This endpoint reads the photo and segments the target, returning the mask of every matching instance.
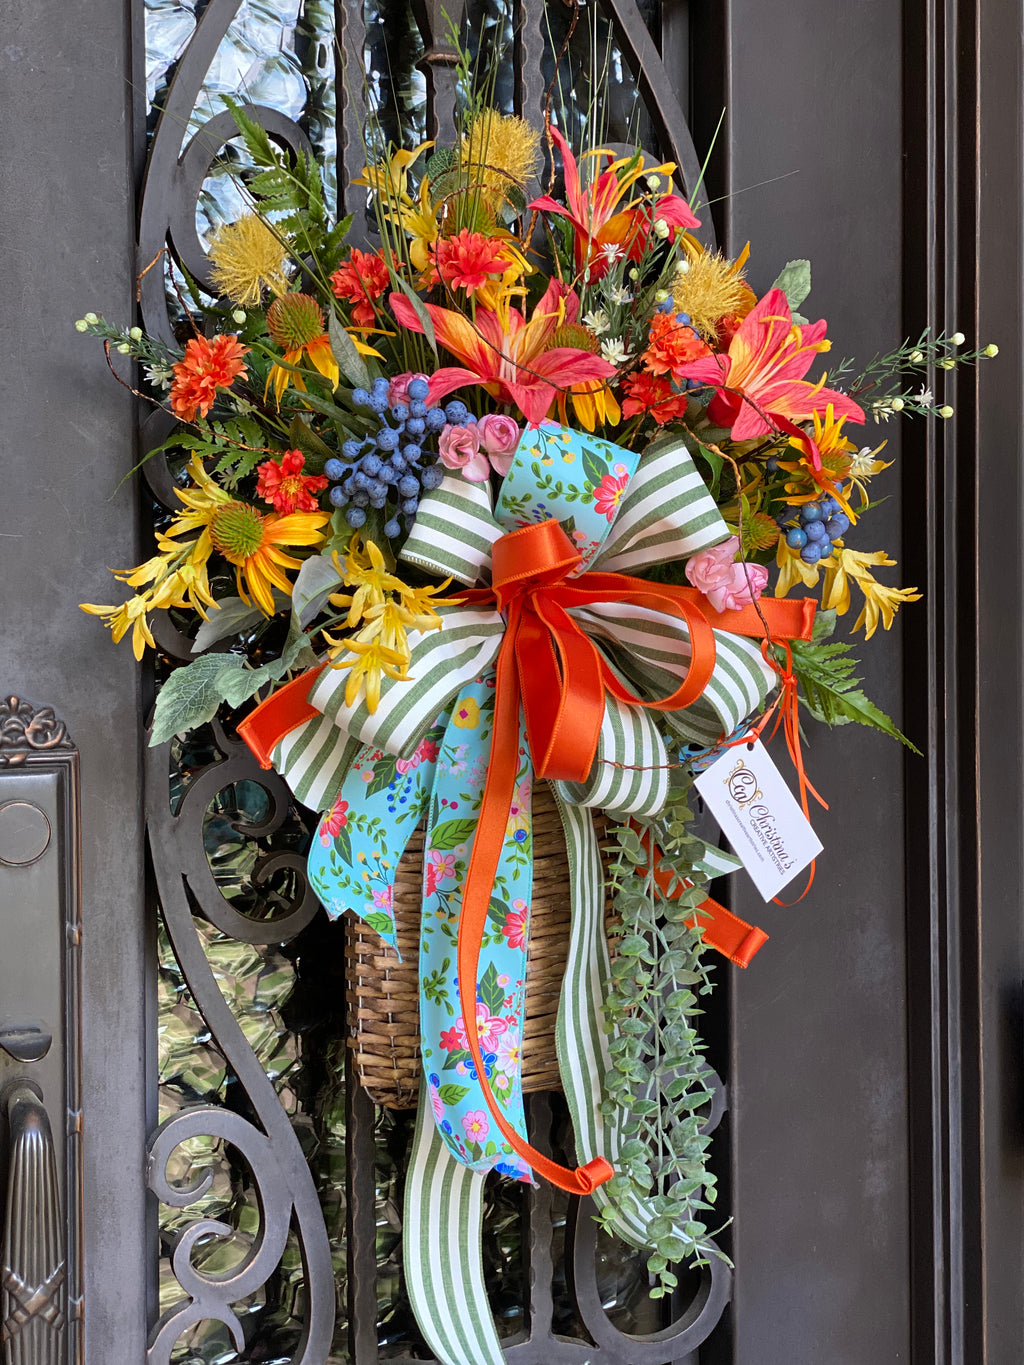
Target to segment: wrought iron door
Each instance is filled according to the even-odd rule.
[[[234,128],[201,94],[231,81],[229,50],[272,135],[336,160],[339,186],[360,168],[362,106],[334,81],[333,42],[385,86],[384,40],[407,22],[405,7],[215,0],[38,0],[6,18],[0,107],[6,152],[0,202],[7,354],[0,368],[6,435],[0,553],[5,708],[0,734],[0,1101],[7,1128],[0,1159],[9,1229],[24,1201],[19,1153],[35,1151],[45,1217],[25,1239],[4,1234],[3,1352],[19,1365],[259,1359],[311,1364],[426,1358],[402,1299],[398,1207],[407,1124],[377,1112],[346,1075],[340,944],[301,878],[304,827],[276,779],[256,770],[226,722],[170,748],[146,749],[143,730],[153,688],[75,607],[111,565],[130,563],[171,491],[166,465],[149,461],[141,506],[121,477],[163,438],[70,327],[90,307],[169,333],[174,323],[154,261],[166,247],[201,285],[206,273],[195,208],[230,197],[230,179],[210,172]],[[911,580],[930,583],[929,603],[872,690],[929,754],[921,761],[840,731],[810,753],[828,779],[827,874],[799,909],[772,912],[771,943],[744,978],[723,980],[711,1027],[724,1104],[717,1140],[736,1276],[687,1280],[665,1318],[646,1298],[642,1268],[548,1191],[492,1196],[491,1299],[517,1365],[592,1365],[1010,1362],[1018,1358],[1022,1319],[1020,1041],[1020,594],[1019,435],[1021,189],[1019,16],[1001,0],[703,1],[605,2],[625,73],[608,106],[627,128],[637,89],[641,131],[694,178],[724,105],[728,115],[708,172],[710,219],[729,248],[756,239],[755,286],[793,256],[813,258],[816,308],[859,353],[929,317],[950,331],[970,317],[1001,344],[1003,369],[957,397],[960,416],[938,439],[904,447],[906,496],[885,513]],[[425,128],[449,125],[457,90],[439,4],[415,5],[407,87],[392,79],[389,96]],[[527,114],[541,102],[551,44],[537,7],[517,7],[507,101]],[[557,1098],[536,1101],[530,1127],[562,1142]],[[192,648],[169,619],[159,634],[167,668]],[[81,762],[81,861],[75,853],[77,755]],[[167,40],[147,69],[146,23]],[[269,58],[252,43],[275,27],[281,41]],[[976,75],[982,62],[998,74],[1000,99]],[[486,35],[495,15],[481,6],[471,30]],[[554,27],[564,34],[574,11],[554,5]],[[143,787],[152,863],[144,864]],[[182,1183],[213,1157],[211,1178]]]

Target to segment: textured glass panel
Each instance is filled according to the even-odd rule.
[[[411,0],[366,0],[364,11],[366,28],[365,45],[365,70],[367,103],[375,118],[365,131],[368,141],[382,150],[389,145],[411,149],[426,139],[426,84],[424,76],[417,66],[425,51],[421,33],[414,17]]]
[[[547,30],[544,69],[545,86],[553,80],[552,115],[574,145],[596,145],[606,143],[638,144],[653,154],[657,152],[658,140],[651,117],[645,106],[632,73],[614,37],[611,24],[597,5],[579,7],[575,30],[569,37],[574,8],[551,4],[545,9]],[[649,0],[641,0],[640,9],[650,28],[656,23],[657,5]]]

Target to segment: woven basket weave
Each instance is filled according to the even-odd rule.
[[[416,830],[397,868],[393,896],[401,961],[383,944],[378,934],[353,915],[346,915],[346,951],[349,1000],[349,1040],[361,1084],[375,1103],[394,1109],[413,1109],[418,1101],[420,1074],[418,953],[421,911],[424,823]],[[569,933],[569,872],[562,826],[547,782],[539,782],[533,794],[533,894],[530,923],[522,1076],[524,1092],[559,1089],[560,1083],[554,1040],[558,1003],[566,964]],[[606,824],[599,816],[594,820],[600,842]]]

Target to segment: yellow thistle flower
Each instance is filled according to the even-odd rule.
[[[511,184],[522,192],[536,174],[540,158],[540,134],[525,120],[516,116],[504,116],[494,109],[485,109],[476,116],[462,140],[461,149],[461,165],[469,174],[470,184],[482,186],[491,196],[506,198]]]
[[[212,238],[208,253],[212,264],[211,279],[216,288],[234,302],[244,307],[254,307],[260,303],[263,289],[268,287],[275,295],[287,291],[288,284],[284,269],[287,252],[272,229],[257,214],[247,214],[235,222],[219,228]]]
[[[743,268],[749,254],[749,243],[736,260],[730,261],[721,254],[707,251],[688,233],[681,239],[685,254],[673,281],[673,304],[676,311],[688,313],[694,327],[705,341],[714,342],[721,319],[740,313],[754,302],[754,296],[743,278]]]

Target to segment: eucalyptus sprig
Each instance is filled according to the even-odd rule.
[[[707,896],[707,877],[700,868],[708,847],[693,831],[689,776],[675,786],[663,813],[647,826],[645,841],[634,826],[614,826],[611,832],[619,847],[606,869],[619,923],[610,943],[613,959],[604,1012],[614,1035],[610,1044],[612,1065],[606,1076],[602,1113],[618,1125],[625,1139],[620,1155],[620,1171],[603,1187],[608,1201],[599,1217],[609,1227],[619,1212],[635,1219],[639,1200],[655,1212],[645,1231],[654,1249],[647,1266],[659,1283],[650,1293],[657,1298],[677,1287],[677,1277],[670,1267],[689,1260],[698,1266],[724,1254],[712,1243],[704,1213],[714,1205],[717,1183],[707,1164],[710,1137],[704,1132],[706,1111],[711,1102],[710,1071],[694,1021],[701,1012],[698,1000],[713,989],[699,927],[700,905]],[[660,868],[674,877],[664,892],[655,881],[655,844],[661,853]]]

